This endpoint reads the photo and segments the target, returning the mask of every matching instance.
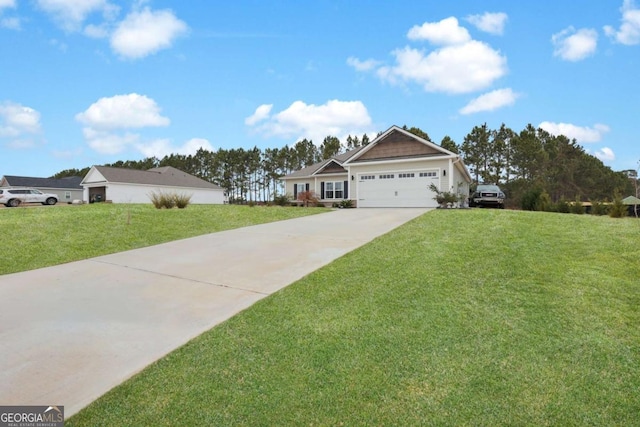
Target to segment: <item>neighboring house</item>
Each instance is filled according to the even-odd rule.
[[[106,201],[117,203],[151,203],[151,194],[172,194],[191,195],[191,204],[225,204],[225,197],[224,190],[216,185],[172,167],[162,167],[145,170],[140,170],[100,166],[93,166],[84,178],[81,184],[84,189],[83,202]]]
[[[82,177],[77,176],[61,178],[61,179],[14,176],[5,175],[0,182],[0,187],[29,187],[37,189],[45,193],[51,193],[57,195],[60,203],[72,202],[74,200],[81,200],[83,195],[83,189],[81,185]]]
[[[460,156],[415,135],[394,125],[367,145],[294,172],[281,178],[285,183],[286,192],[296,197],[301,191],[313,191],[322,203],[329,206],[342,200],[352,200],[356,207],[436,207],[435,194],[429,187],[433,184],[441,191],[448,191],[468,195],[470,183],[472,179]]]
[[[628,196],[622,200],[623,204],[627,206],[629,216],[636,216],[636,214],[640,215],[640,198],[638,198],[634,196]]]

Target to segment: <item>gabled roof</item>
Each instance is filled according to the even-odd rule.
[[[13,176],[5,175],[1,181],[2,183],[6,183],[7,186],[34,187],[39,188],[64,189],[81,190],[82,188],[80,184],[82,180],[82,177],[77,176],[55,179],[57,178],[45,178],[33,177]]]
[[[362,146],[322,161],[293,172],[280,178],[281,179],[289,179],[296,178],[309,177],[320,173],[333,162],[341,166],[348,159],[364,148],[364,146]],[[344,172],[346,173],[346,169]]]
[[[452,158],[457,157],[457,155],[430,141],[424,139],[399,127],[394,125],[377,137],[363,149],[348,159],[345,163],[350,164],[357,162],[374,161],[379,161],[417,157],[439,157]]]
[[[628,205],[640,205],[640,199],[634,196],[628,196],[622,200],[623,204]]]
[[[432,158],[437,159],[452,159],[456,168],[471,182],[472,179],[460,156],[432,142],[422,138],[397,126],[392,126],[373,140],[367,146],[362,146],[334,157],[293,172],[281,178],[282,179],[308,178],[318,175],[333,161],[337,163],[344,168],[352,164],[370,162],[391,161],[395,160]]]
[[[90,176],[92,171],[96,171],[103,177],[105,182],[148,185],[213,189],[223,189],[214,184],[170,166],[149,169],[149,170],[141,170],[100,166],[93,166],[91,170],[82,182],[84,184],[99,182],[95,181],[87,182],[86,179]]]

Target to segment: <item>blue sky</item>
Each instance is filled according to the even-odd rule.
[[[446,134],[460,144],[473,127],[484,123],[496,130],[502,122],[518,133],[529,123],[572,138],[615,170],[636,169],[640,158],[640,5],[630,0],[481,1],[414,1],[376,2],[337,0],[298,1],[290,0],[221,2],[208,0],[0,0],[0,175],[49,176],[61,170],[176,153],[191,154],[199,148],[278,148],[307,137],[319,145],[325,136],[373,135],[394,125],[419,126],[438,144]]]

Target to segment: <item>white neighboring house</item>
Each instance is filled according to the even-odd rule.
[[[93,166],[81,182],[83,189],[83,202],[88,203],[98,201],[106,201],[114,203],[151,203],[151,194],[170,194],[191,195],[191,204],[222,204],[226,202],[224,191],[221,187],[177,169],[169,166],[142,170],[119,168],[103,166]]]
[[[336,156],[332,158],[294,172],[281,178],[285,183],[286,192],[296,198],[298,194],[304,191],[313,191],[322,203],[329,206],[342,200],[351,200],[356,207],[437,207],[438,203],[434,199],[436,194],[429,188],[432,183],[440,190],[468,195],[472,179],[460,156],[396,126],[392,126],[367,145]]]

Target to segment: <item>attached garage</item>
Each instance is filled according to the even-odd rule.
[[[364,173],[358,174],[358,185],[357,206],[362,207],[436,207],[437,204],[434,199],[435,193],[428,188],[434,183],[439,189],[439,182],[438,171],[401,171],[393,171],[374,173]]]
[[[286,193],[296,196],[301,188],[314,193],[324,205],[331,206],[342,200],[350,200],[351,204],[359,208],[408,207],[437,207],[436,194],[430,188],[432,184],[441,192],[452,192],[467,196],[471,177],[460,156],[440,146],[396,126],[393,126],[368,144],[294,172],[281,178],[285,183]]]

